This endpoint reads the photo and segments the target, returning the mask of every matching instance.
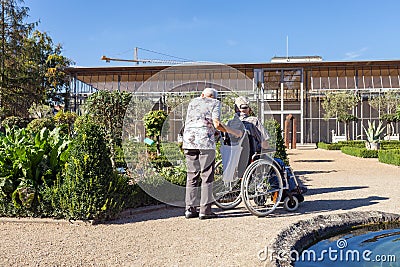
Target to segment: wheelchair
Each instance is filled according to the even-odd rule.
[[[300,203],[304,201],[303,195],[306,191],[306,187],[300,187],[297,179],[291,167],[284,164],[282,160],[272,157],[272,151],[263,151],[263,153],[256,153],[251,157],[250,164],[246,167],[243,175],[240,174],[236,167],[232,179],[226,182],[223,178],[224,167],[222,161],[218,161],[215,166],[214,195],[215,205],[220,208],[225,210],[235,208],[243,201],[246,207],[251,214],[260,217],[264,217],[271,213],[280,205],[288,211],[292,212],[297,210]]]

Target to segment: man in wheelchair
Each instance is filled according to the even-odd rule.
[[[270,139],[270,135],[256,116],[252,116],[252,110],[250,106],[250,102],[245,96],[241,96],[235,99],[235,117],[228,124],[231,128],[239,129],[246,132],[247,134],[243,136],[244,140],[242,140],[242,147],[243,147],[238,166],[238,174],[241,178],[247,166],[253,161],[262,157],[263,153],[272,152],[268,140]],[[292,170],[280,159],[274,158],[278,168],[282,171],[282,175],[285,171],[288,177],[294,176]],[[289,190],[292,191],[297,187],[293,179],[288,179],[289,185]],[[238,139],[233,136],[229,135],[228,142],[234,143],[238,143]],[[301,189],[301,193],[305,193],[308,190],[302,184]]]
[[[251,115],[252,113],[249,100],[242,96],[235,99],[235,115],[233,119],[228,122],[228,126],[246,133],[242,138],[238,138],[229,134],[225,134],[224,141],[225,145],[234,145],[241,144],[242,148],[238,169],[239,177],[243,174],[246,168],[255,158],[255,156],[260,154],[264,150],[269,148],[268,140],[270,139],[270,136],[257,117]]]
[[[249,137],[250,149],[250,155],[254,155],[256,153],[260,153],[262,149],[268,149],[269,147],[268,141],[270,137],[268,133],[262,124],[256,116],[252,116],[252,110],[249,104],[250,104],[249,100],[245,97],[241,96],[235,99],[235,110],[236,114],[240,120],[243,124],[245,129],[248,133]]]

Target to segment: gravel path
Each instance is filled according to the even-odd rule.
[[[260,250],[270,247],[273,240],[280,230],[297,221],[321,214],[338,213],[354,210],[377,210],[395,213],[399,213],[400,193],[400,167],[380,163],[375,159],[362,159],[345,155],[338,151],[329,151],[317,149],[288,151],[291,164],[296,173],[303,176],[303,180],[309,188],[305,201],[296,213],[289,213],[281,209],[277,210],[267,218],[258,218],[249,214],[243,206],[230,211],[220,212],[221,218],[210,220],[184,219],[182,208],[163,208],[149,212],[142,212],[107,224],[95,225],[60,221],[29,219],[18,220],[14,219],[0,218],[0,266],[262,266],[268,263],[259,261],[257,255]]]

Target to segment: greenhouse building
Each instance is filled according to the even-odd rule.
[[[246,95],[252,102],[257,115],[263,121],[273,117],[281,123],[282,129],[287,116],[291,115],[297,122],[296,134],[298,142],[302,144],[340,140],[346,130],[351,140],[365,139],[362,125],[366,126],[367,122],[382,119],[382,115],[395,113],[400,97],[400,60],[370,61],[323,61],[321,57],[276,57],[267,63],[231,64],[227,65],[208,63],[191,63],[179,65],[159,66],[144,65],[117,67],[71,67],[66,70],[71,79],[69,109],[80,112],[82,104],[89,95],[98,90],[115,90],[133,92],[136,98],[149,101],[152,109],[164,109],[170,112],[183,102],[186,96],[198,95],[205,87],[213,87],[220,91],[220,99],[227,104],[234,102],[224,101],[224,97],[229,100],[231,95]],[[339,93],[344,92],[357,96],[358,102],[348,112],[354,119],[346,127],[335,118],[326,118],[323,104],[329,93]],[[371,99],[383,97],[390,95],[395,104],[387,103],[380,105],[371,105]],[[399,139],[399,122],[392,122],[390,135],[394,139]],[[173,129],[179,130],[183,117],[182,112],[175,112]],[[138,123],[142,118],[137,114]]]

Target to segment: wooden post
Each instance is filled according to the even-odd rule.
[[[286,148],[296,149],[297,139],[297,134],[296,136],[297,128],[297,121],[293,115],[291,114],[290,114],[286,116],[285,125],[285,129],[284,127],[285,133],[284,137],[285,141],[285,144]],[[291,142],[291,147],[290,145]]]
[[[286,119],[284,125],[284,140],[286,148],[289,149],[290,138],[289,137],[289,121],[290,120]]]
[[[296,149],[297,139],[297,121],[293,116],[292,118],[292,147],[290,148],[295,149]]]
[[[290,137],[290,131],[292,127],[293,126],[291,121],[293,116],[293,115],[290,114],[286,116],[285,125],[285,145],[288,150],[290,147],[291,138]]]

